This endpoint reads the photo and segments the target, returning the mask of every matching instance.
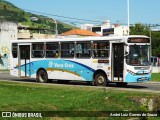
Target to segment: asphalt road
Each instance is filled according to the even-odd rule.
[[[148,82],[144,83],[130,83],[125,87],[118,87],[114,84],[111,84],[108,86],[104,88],[107,89],[119,89],[123,90],[132,91],[132,90],[136,91],[151,92],[160,93],[160,83],[154,82]],[[9,75],[9,72],[0,72],[0,81],[2,80],[6,81],[5,80],[13,82],[13,81],[20,82],[35,83],[36,85],[36,80],[34,79],[25,79],[19,78]],[[53,82],[48,84],[47,82],[47,85],[64,85],[73,86],[73,85],[85,87],[92,87],[103,88],[105,87],[100,87],[94,86],[91,85],[86,83],[87,82],[71,82],[67,84],[59,84],[55,81],[51,81]]]

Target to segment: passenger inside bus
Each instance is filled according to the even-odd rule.
[[[57,59],[59,57],[58,52],[57,50],[55,56]]]
[[[98,52],[96,51],[94,51],[94,57],[98,57]]]

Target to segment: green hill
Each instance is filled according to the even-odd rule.
[[[6,1],[4,0],[0,0],[0,21],[12,21],[20,23],[23,25],[26,25],[32,28],[39,28],[48,29],[50,30],[46,32],[49,33],[55,34],[53,33],[55,33],[54,29],[55,31],[55,23],[53,19],[45,16],[33,14],[29,12],[25,12],[25,11]],[[73,29],[75,27],[68,24],[63,23],[59,21],[57,21],[58,25],[58,30],[59,34],[60,34],[69,30]],[[38,20],[33,20],[32,18],[36,18]]]

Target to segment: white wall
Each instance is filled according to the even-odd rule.
[[[11,22],[0,22],[0,53],[2,57],[0,59],[0,69],[9,69],[10,66],[9,55],[10,57],[9,52],[11,48],[10,45],[10,40],[18,39],[17,38],[17,23]]]
[[[128,27],[126,26],[118,26],[114,28],[114,34],[120,36],[127,36],[128,34]]]
[[[159,66],[156,66],[152,67],[152,73],[160,73],[160,67]]]

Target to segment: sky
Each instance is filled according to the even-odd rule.
[[[6,1],[10,2],[18,7],[27,11],[34,11],[42,13],[47,13],[45,14],[41,14],[43,15],[54,18],[54,19],[73,24],[84,24],[91,23],[91,21],[83,21],[74,19],[70,19],[61,17],[53,16],[55,15],[68,17],[82,19],[95,21],[102,22],[106,20],[110,20],[111,23],[115,23],[119,22],[120,23],[127,24],[128,22],[127,9],[127,0],[6,0]],[[160,0],[129,0],[129,11],[130,15],[129,16],[130,20],[130,24],[140,23],[147,24],[160,24],[160,13],[159,15],[160,7]],[[52,16],[48,15],[46,14],[52,14]],[[95,23],[93,24],[97,24],[99,23]]]

